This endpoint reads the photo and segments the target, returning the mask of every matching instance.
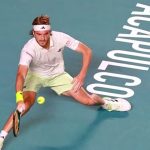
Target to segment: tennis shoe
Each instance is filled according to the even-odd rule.
[[[0,137],[0,150],[2,150],[3,145],[4,141],[4,138],[2,137]]]
[[[127,100],[120,98],[113,98],[115,99],[108,97],[104,97],[103,99],[105,103],[106,104],[102,105],[102,108],[107,110],[110,111],[129,111],[131,109],[131,105]]]

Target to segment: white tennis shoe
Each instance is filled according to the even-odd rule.
[[[3,145],[4,141],[4,138],[0,137],[0,150],[2,150]]]
[[[114,99],[109,97],[105,97],[102,99],[106,102],[104,103],[106,104],[102,105],[102,108],[107,110],[110,111],[129,111],[131,109],[131,105],[127,100],[120,98],[114,98]]]

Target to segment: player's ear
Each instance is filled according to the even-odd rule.
[[[35,31],[32,31],[33,37],[35,35],[34,32]]]

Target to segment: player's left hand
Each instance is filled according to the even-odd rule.
[[[83,86],[84,82],[84,78],[82,78],[82,77],[78,75],[79,76],[74,77],[73,82],[72,80],[73,85],[73,89],[72,87],[73,92],[76,92]]]

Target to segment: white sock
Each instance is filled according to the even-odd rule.
[[[6,131],[2,130],[0,133],[0,137],[4,138],[5,139],[8,134]]]

